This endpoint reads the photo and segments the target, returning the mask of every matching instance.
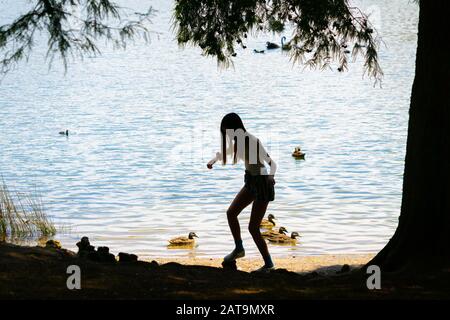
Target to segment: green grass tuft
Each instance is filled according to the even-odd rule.
[[[53,223],[46,214],[43,208],[42,201],[39,195],[35,191],[35,194],[12,193],[8,188],[4,180],[1,180],[0,185],[0,240],[5,240],[9,238],[17,239],[36,236],[52,236],[56,234],[56,229]]]

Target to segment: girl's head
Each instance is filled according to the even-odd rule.
[[[222,139],[222,155],[223,159],[222,160],[223,164],[226,164],[226,160],[227,156],[226,151],[227,147],[227,137],[230,144],[232,136],[236,143],[237,139],[235,135],[235,131],[239,129],[246,133],[246,130],[242,121],[238,114],[234,113],[229,113],[223,117],[220,128]],[[234,147],[234,158],[233,162],[236,163],[236,156],[237,152],[236,151],[237,145],[235,142]],[[233,136],[228,135],[232,132]]]
[[[230,113],[226,115],[222,118],[220,130],[223,135],[225,134],[227,129],[232,129],[234,130],[241,129],[245,132],[246,131],[242,121],[238,114],[234,113]]]

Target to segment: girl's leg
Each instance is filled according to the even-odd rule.
[[[234,260],[235,254],[243,252],[242,240],[241,238],[240,225],[238,220],[238,216],[244,208],[254,201],[254,197],[244,186],[237,195],[231,204],[227,211],[227,215],[228,223],[236,245],[235,249],[232,253],[225,257],[225,260]]]
[[[237,195],[231,204],[227,211],[227,217],[229,226],[232,234],[235,241],[237,240],[241,240],[240,226],[237,218],[244,208],[248,206],[252,202],[254,201],[254,197],[244,186]]]
[[[260,232],[260,225],[263,218],[266,212],[267,207],[269,202],[265,201],[255,200],[253,204],[252,209],[249,226],[249,230],[257,247],[261,254],[265,262],[265,267],[269,267],[269,268],[273,267],[273,263],[270,256],[267,245]]]

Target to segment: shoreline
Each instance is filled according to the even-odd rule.
[[[326,255],[308,256],[293,256],[289,257],[273,258],[276,269],[284,269],[291,272],[302,273],[313,272],[313,271],[325,273],[335,273],[341,270],[342,266],[348,265],[353,268],[357,268],[366,264],[376,255],[374,254],[324,254]],[[174,258],[164,257],[165,258],[143,259],[143,261],[149,262],[153,260],[161,264],[172,263],[177,263],[182,265],[203,266],[221,268],[222,258],[192,257],[187,258],[175,257]],[[238,271],[250,272],[257,269],[262,266],[263,262],[262,258],[243,258],[237,260]]]
[[[239,271],[218,267],[222,259],[208,258],[171,258],[154,260],[150,262],[129,260],[121,262],[112,257],[112,261],[101,261],[84,258],[69,250],[50,247],[26,247],[0,242],[0,299],[195,299],[367,299],[430,298],[449,299],[448,284],[450,280],[450,270],[444,270],[429,276],[415,278],[414,281],[387,275],[383,275],[383,286],[381,290],[369,290],[366,285],[367,275],[356,267],[367,262],[373,255],[345,255],[305,256],[286,258],[275,258],[278,269],[267,273],[242,272],[254,270],[260,266],[261,259],[254,258],[240,259],[238,263]],[[72,290],[67,287],[68,276],[67,269],[75,265],[79,267],[81,274],[80,290]]]
[[[272,256],[276,269],[284,269],[291,272],[302,273],[317,271],[324,273],[334,273],[342,268],[343,265],[349,265],[353,269],[363,266],[371,260],[375,255],[375,253],[323,253],[325,254],[307,255],[285,255],[277,257]],[[209,267],[222,268],[223,257],[200,255],[194,255],[190,256],[186,255],[165,255],[159,256],[155,254],[132,252],[138,256],[138,260],[144,262],[150,262],[155,261],[160,264],[175,263],[187,266],[204,266]],[[253,255],[237,260],[238,271],[250,272],[255,270],[262,266],[263,262],[262,258],[258,255]],[[46,240],[37,243],[33,241],[29,242],[25,241],[19,242],[3,242],[20,247],[36,247],[45,248],[45,244]],[[74,249],[67,249],[75,254]]]

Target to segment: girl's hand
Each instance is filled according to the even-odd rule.
[[[272,183],[270,184],[275,185],[275,183],[276,183],[273,175],[269,175],[268,179],[269,183]]]
[[[214,164],[220,159],[220,154],[218,151],[216,154],[216,157],[212,159],[212,160],[207,163],[207,167],[208,169],[212,169]]]

